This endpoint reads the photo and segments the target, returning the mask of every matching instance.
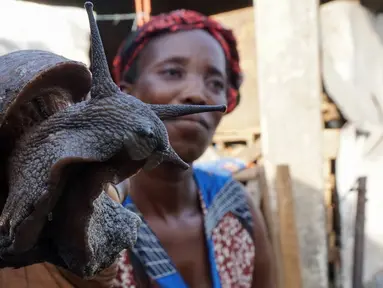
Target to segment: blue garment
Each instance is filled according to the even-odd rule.
[[[194,167],[194,177],[202,197],[207,209],[207,214],[204,220],[205,232],[211,270],[211,276],[214,288],[221,288],[220,280],[215,260],[214,246],[211,235],[214,229],[225,214],[231,212],[238,217],[246,229],[249,229],[251,236],[252,224],[252,218],[246,198],[243,186],[239,183],[233,180],[231,176],[224,173],[220,174],[205,171],[202,169]],[[123,206],[138,214],[142,218],[143,222],[140,228],[136,244],[132,251],[134,255],[140,262],[144,268],[147,275],[157,283],[162,288],[186,288],[188,287],[177,270],[156,236],[145,222],[142,216],[129,196],[127,199],[123,202]]]
[[[243,161],[239,159],[230,157],[224,157],[217,160],[204,162],[198,162],[194,164],[194,168],[199,168],[208,172],[230,176],[234,173],[246,168],[246,162]]]

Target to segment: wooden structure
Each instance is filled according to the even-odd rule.
[[[288,243],[275,249],[280,268],[280,287],[310,287],[321,288],[329,287],[328,275],[327,216],[326,210],[325,181],[326,170],[324,152],[323,118],[321,114],[323,99],[320,73],[318,1],[310,0],[295,1],[257,0],[256,17],[258,76],[261,121],[262,144],[266,178],[268,186],[273,227],[273,237],[279,237],[286,229],[277,214],[278,208],[281,209],[280,202],[289,201],[285,199],[289,194],[284,195],[278,192],[278,171],[279,165],[287,165],[290,170],[295,207],[289,211],[296,217],[297,235],[288,235],[282,240]],[[293,255],[286,253],[290,249],[294,249],[296,237],[298,240],[300,268],[291,272],[283,265],[292,261]],[[301,284],[286,281],[290,278],[301,278]]]
[[[256,191],[255,201],[259,201],[268,224],[279,267],[280,287],[330,287],[329,275],[334,275],[339,268],[338,252],[334,227],[334,162],[336,158],[341,117],[335,106],[322,91],[319,58],[318,19],[316,15],[319,7],[316,1],[303,1],[299,7],[291,1],[258,0],[255,9],[255,37],[245,36],[246,24],[233,26],[239,40],[248,42],[253,40],[257,48],[256,60],[252,59],[258,70],[249,71],[248,65],[245,75],[255,82],[251,83],[255,98],[259,97],[259,105],[245,105],[249,114],[259,106],[260,129],[253,129],[250,135],[237,129],[218,131],[215,142],[226,148],[232,142],[241,142],[246,144],[231,150],[221,149],[220,154],[240,158],[246,161],[258,163],[257,168],[250,168],[237,174],[236,178],[246,184],[251,192]],[[249,186],[254,180],[243,181],[246,173],[258,179],[258,190]],[[214,16],[227,24],[231,18],[222,14]],[[247,19],[243,14],[245,9],[241,10],[237,19]],[[242,126],[244,122],[238,121]]]
[[[237,151],[231,150],[225,152],[221,151],[221,155],[226,156],[234,156],[244,161],[257,163],[257,164],[234,174],[234,177],[245,185],[252,196],[255,203],[263,212],[278,262],[281,266],[279,268],[281,274],[284,271],[289,276],[293,270],[303,265],[297,265],[296,255],[301,255],[297,249],[299,241],[297,237],[299,232],[291,233],[296,230],[295,223],[296,206],[293,196],[294,191],[292,184],[290,170],[288,166],[284,165],[279,165],[276,170],[279,171],[273,183],[275,188],[275,193],[274,199],[276,207],[273,209],[270,197],[270,191],[265,173],[264,160],[261,147],[261,140],[259,137],[254,143],[246,147],[237,148]],[[324,183],[323,192],[325,211],[325,224],[323,228],[326,234],[327,250],[327,256],[323,260],[328,267],[328,275],[329,287],[340,281],[339,236],[339,232],[337,212],[337,206],[335,186],[335,177],[334,164],[337,154],[339,138],[339,129],[323,129],[323,148],[324,152],[323,163],[323,177]],[[297,279],[289,277],[286,281],[293,286],[279,286],[282,287],[307,287],[305,286],[295,286]],[[302,271],[298,270],[292,275],[300,275]],[[279,223],[275,223],[273,219],[273,214],[277,219]]]
[[[259,127],[259,109],[257,87],[257,75],[256,70],[257,58],[253,57],[255,50],[255,32],[253,7],[248,7],[214,15],[214,18],[233,30],[238,41],[238,48],[240,56],[241,66],[244,76],[244,81],[241,88],[241,100],[239,106],[230,114],[224,117],[217,130],[213,140],[217,143],[242,143],[248,145],[252,145],[259,136],[260,132]]]
[[[245,75],[245,81],[241,91],[244,96],[240,105],[235,112],[224,119],[214,136],[215,148],[220,156],[232,156],[257,165],[237,173],[235,177],[246,185],[256,203],[262,208],[280,267],[280,287],[330,287],[336,280],[340,269],[337,220],[334,166],[339,140],[339,129],[343,122],[342,116],[323,90],[320,76],[318,28],[320,20],[315,16],[319,7],[316,2],[305,2],[305,6],[291,10],[288,1],[281,7],[276,0],[264,4],[258,0],[255,8],[245,8],[216,15],[214,17],[234,30],[238,39],[240,54]],[[257,52],[256,57],[250,57],[253,51]],[[308,17],[307,11],[311,11],[312,17]],[[280,192],[283,186],[285,193]],[[301,254],[299,259],[293,258]]]

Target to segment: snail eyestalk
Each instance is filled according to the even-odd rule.
[[[164,158],[165,161],[170,162],[176,165],[185,170],[189,169],[190,167],[187,163],[183,161],[173,149],[170,149],[167,151],[168,152],[163,154]]]
[[[161,120],[164,120],[181,116],[206,112],[226,112],[226,105],[186,105],[180,104],[176,105],[170,104],[172,105],[167,105],[149,104],[150,107]]]
[[[113,80],[110,73],[101,38],[99,31],[93,12],[93,3],[88,1],[84,5],[88,15],[89,22],[91,34],[91,48],[92,84],[91,93],[93,99],[94,94],[95,96],[94,98],[108,97],[120,90]]]

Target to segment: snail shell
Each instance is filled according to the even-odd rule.
[[[91,71],[82,63],[70,60],[50,52],[35,50],[21,50],[4,55],[0,57],[0,172],[0,208],[2,209],[8,194],[8,171],[9,158],[16,142],[19,138],[56,112],[76,103],[84,100],[91,87]]]
[[[100,189],[109,178],[114,179],[118,173],[116,167],[123,164],[124,157],[120,158],[120,162],[116,161],[114,167],[93,167],[90,158],[76,158],[68,146],[68,151],[61,151],[61,156],[51,152],[60,144],[55,143],[49,144],[49,137],[61,132],[58,128],[63,121],[49,122],[62,112],[76,104],[86,103],[92,83],[92,76],[85,64],[70,60],[50,52],[37,50],[21,50],[0,57],[0,206],[2,210],[0,217],[0,267],[19,267],[45,261],[64,267],[81,276],[91,276],[111,263],[119,252],[134,243],[138,226],[140,221],[137,216],[113,202]],[[97,226],[97,219],[108,217],[108,213],[103,214],[105,205],[113,208],[108,210],[121,210],[120,216],[124,216],[127,223],[123,228],[120,237],[124,239],[115,251],[105,244],[110,238],[101,243],[111,256],[102,258],[89,251],[87,242],[91,238],[102,238],[102,233],[86,231]],[[60,165],[52,161],[52,155],[61,160]],[[127,176],[136,172],[139,168],[123,173]],[[72,191],[61,197],[63,190]],[[87,162],[87,167],[81,166],[81,161]],[[83,222],[76,218],[87,218]],[[73,138],[72,143],[80,142]],[[85,133],[82,140],[87,141]],[[55,205],[60,197],[62,201]],[[117,222],[112,231],[118,227]],[[89,142],[96,140],[90,137]],[[92,181],[95,177],[100,181]]]
[[[0,131],[2,138],[1,143],[10,142],[8,138],[12,133],[15,138],[19,136],[27,130],[40,123],[54,113],[73,104],[84,100],[91,87],[91,73],[86,66],[82,63],[70,60],[50,52],[35,50],[21,50],[4,55],[0,57]]]

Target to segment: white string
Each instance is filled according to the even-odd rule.
[[[113,24],[116,25],[121,21],[134,20],[134,22],[137,22],[137,18],[140,17],[144,17],[142,16],[148,15],[148,13],[142,12],[138,13],[134,13],[118,14],[97,14],[96,16],[96,20],[99,21],[113,21]]]

